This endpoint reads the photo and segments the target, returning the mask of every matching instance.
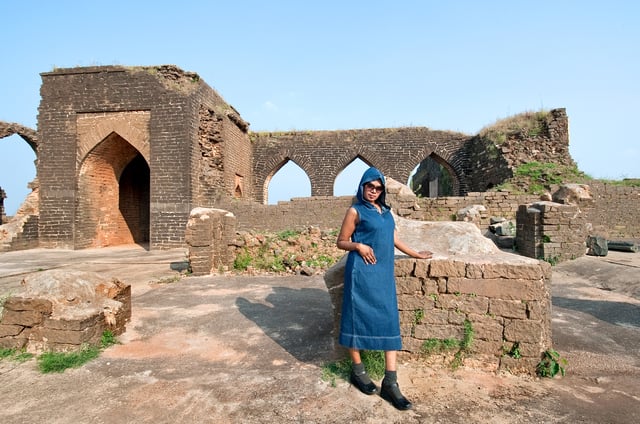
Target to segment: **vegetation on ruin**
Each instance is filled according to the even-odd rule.
[[[495,144],[499,145],[505,142],[509,138],[517,137],[522,138],[526,138],[535,137],[543,133],[546,129],[549,111],[544,110],[538,111],[528,111],[503,119],[496,121],[495,123],[480,130],[479,136],[491,141]]]
[[[23,349],[7,348],[0,348],[0,360],[6,359],[17,362],[25,362],[33,358],[33,354],[27,352]]]
[[[504,183],[494,188],[494,190],[499,190],[508,191],[515,194],[534,194],[539,195],[553,190],[562,184],[571,183],[587,183],[593,179],[578,169],[576,165],[570,166],[553,163],[543,163],[535,162],[525,163],[514,169],[514,176]]]
[[[520,350],[520,343],[518,342],[514,342],[509,349],[504,349],[504,354],[515,359],[520,359],[522,356]]]
[[[285,230],[278,232],[240,232],[237,236],[233,271],[243,273],[262,272],[278,274],[297,274],[303,272],[307,274],[317,274],[323,272],[339,260],[346,253],[336,247],[337,230],[322,231],[315,227],[311,227],[304,230]]]
[[[453,358],[449,365],[453,371],[458,368],[463,364],[465,356],[471,351],[471,349],[475,335],[473,327],[470,321],[465,319],[464,324],[464,334],[462,340],[452,339],[454,338],[441,339],[431,338],[424,341],[420,352],[428,357],[435,354],[444,354],[455,351]]]

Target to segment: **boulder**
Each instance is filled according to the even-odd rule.
[[[552,195],[553,202],[570,205],[577,205],[583,201],[592,200],[592,198],[589,186],[584,184],[564,184]]]
[[[607,256],[608,252],[608,246],[607,241],[604,237],[598,236],[589,236],[587,239],[587,249],[588,247],[587,255],[596,256]]]

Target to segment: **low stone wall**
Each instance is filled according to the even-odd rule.
[[[432,340],[454,339],[460,341],[464,339],[465,323],[472,329],[473,337],[466,360],[481,368],[493,370],[504,369],[517,374],[535,374],[535,369],[545,351],[551,347],[551,310],[550,289],[551,267],[548,263],[500,251],[482,238],[478,229],[471,223],[407,223],[397,218],[397,225],[404,241],[419,250],[427,249],[434,252],[434,258],[429,260],[398,256],[395,260],[395,273],[404,353],[422,356],[424,344]],[[338,338],[343,292],[344,259],[325,273],[325,280],[334,310],[334,334]],[[510,356],[516,349],[519,354]],[[447,359],[439,355],[437,359]]]
[[[533,374],[543,352],[551,347],[550,294],[548,281],[551,275],[550,266],[544,262],[534,263],[483,262],[472,259],[464,260],[449,259],[419,260],[406,258],[396,260],[396,280],[404,350],[413,353],[420,353],[426,340],[433,339],[450,339],[463,340],[466,320],[473,333],[470,350],[473,360],[481,362],[490,369],[506,369],[512,372]],[[516,346],[520,355],[518,359],[507,355]]]
[[[126,322],[131,318],[131,286],[116,280],[107,279],[95,273],[72,271],[49,270],[27,277],[22,283],[24,291],[5,300],[0,311],[0,347],[22,349],[35,353],[46,351],[76,351],[86,344],[96,345],[100,343],[104,331],[109,330],[116,335],[124,333]]]
[[[591,235],[596,235],[604,237],[610,240],[623,239],[631,239],[640,240],[640,187],[623,186],[607,184],[601,182],[593,181],[589,183],[592,201],[578,203],[579,208],[584,212],[586,221],[592,225]]]
[[[389,183],[387,199],[397,215],[407,218],[424,221],[448,221],[455,220],[458,210],[474,205],[483,205],[486,209],[481,215],[477,223],[482,228],[487,228],[490,224],[491,217],[502,217],[508,219],[515,219],[519,205],[538,201],[540,196],[530,195],[517,195],[506,192],[473,192],[466,195],[457,197],[417,198],[410,189],[394,181]]]
[[[405,257],[397,257],[395,263],[396,284],[404,353],[421,354],[426,341],[447,339],[464,340],[465,320],[474,332],[467,358],[480,367],[494,371],[504,369],[516,374],[534,374],[543,352],[551,347],[550,288],[551,266],[543,262],[518,264],[458,259],[443,259],[421,260]],[[334,309],[334,333],[336,337],[339,333],[343,288],[341,283],[344,272],[336,269],[325,278]],[[519,359],[508,354],[514,347],[518,349]],[[446,355],[437,358],[446,361]]]

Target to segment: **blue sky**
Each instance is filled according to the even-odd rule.
[[[252,131],[271,131],[419,126],[474,134],[496,120],[525,111],[565,107],[570,121],[570,152],[581,170],[596,178],[640,177],[640,144],[636,124],[640,107],[640,3],[633,1],[454,1],[301,1],[191,1],[187,2],[114,0],[108,2],[70,1],[0,0],[2,63],[0,70],[0,120],[36,128],[41,80],[39,73],[66,67],[106,65],[142,66],[172,64],[197,73],[250,122]],[[9,215],[13,214],[28,191],[26,184],[35,176],[34,155],[23,140],[14,136],[0,140],[0,185],[8,194],[5,204]],[[288,193],[270,192],[270,201],[308,194],[308,187],[288,185]],[[343,183],[354,188],[362,169],[358,168]],[[288,181],[301,180],[293,167],[287,167]],[[353,189],[336,188],[336,194],[352,194]],[[274,186],[283,173],[278,173],[271,182]]]

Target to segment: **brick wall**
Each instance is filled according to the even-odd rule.
[[[586,222],[590,223],[593,228],[589,235],[599,235],[611,240],[620,239],[631,239],[640,240],[640,187],[621,186],[608,184],[601,182],[593,181],[588,184],[593,200],[579,204],[580,209],[584,212]]]
[[[453,171],[453,193],[462,194],[467,192],[467,162],[464,146],[471,137],[460,133],[431,130],[427,128],[415,127],[416,128],[371,129],[336,131],[314,131],[279,133],[255,133],[251,135],[254,142],[254,181],[255,199],[261,203],[266,201],[266,192],[269,180],[288,160],[292,160],[305,171],[311,181],[311,196],[332,196],[334,180],[352,161],[359,158],[368,164],[377,167],[388,177],[406,183],[413,169],[423,160],[431,155],[448,164]]]

